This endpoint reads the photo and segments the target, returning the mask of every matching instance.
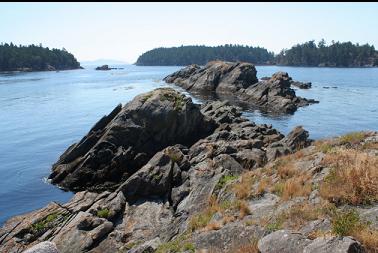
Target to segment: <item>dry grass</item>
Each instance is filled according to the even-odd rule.
[[[240,200],[242,201],[238,201],[239,217],[240,218],[242,219],[243,218],[246,216],[251,214],[251,212],[246,202],[247,201]]]
[[[318,140],[314,142],[314,145],[318,151],[320,151],[324,153],[328,153],[332,151],[334,146],[335,146],[336,142],[337,141],[331,140]]]
[[[308,197],[312,190],[311,187],[312,186],[311,181],[311,175],[307,174],[302,174],[295,177],[291,178],[287,180],[284,184],[282,191],[282,200],[288,200],[294,197],[300,197],[298,196]]]
[[[372,149],[377,150],[378,148],[378,142],[368,142],[366,143],[365,143],[362,145],[362,149],[366,150],[367,149]]]
[[[208,207],[200,213],[197,214],[192,216],[189,222],[189,231],[193,231],[206,227],[215,213],[221,210],[216,198],[212,195],[209,200]]]
[[[319,219],[324,218],[328,215],[329,208],[328,203],[324,203],[316,205],[310,204],[307,202],[303,203],[297,204],[293,206],[288,210],[286,212],[282,213],[280,219],[284,221],[285,226],[294,229],[298,229],[309,222],[315,220]]]
[[[271,184],[271,179],[269,178],[265,178],[261,179],[256,190],[256,195],[259,196],[266,192],[266,191],[268,188],[272,183]]]
[[[339,140],[341,144],[345,144],[348,143],[354,145],[358,144],[364,139],[367,137],[367,134],[363,132],[352,132],[350,133],[349,133],[339,137]]]
[[[251,212],[246,201],[243,200],[227,201],[220,203],[218,201],[214,195],[209,198],[209,202],[207,208],[201,212],[194,215],[190,218],[189,223],[189,230],[193,231],[201,229],[210,230],[217,230],[227,223],[232,222],[239,218],[241,219],[250,214]],[[223,216],[222,221],[210,222],[215,213],[220,212]],[[236,217],[226,214],[229,212],[238,212]]]
[[[278,167],[277,169],[277,173],[281,179],[287,179],[292,177],[298,174],[298,170],[294,165],[294,164],[290,162],[291,163],[286,163],[283,165]]]
[[[355,230],[351,233],[351,237],[352,236],[360,242],[365,248],[368,253],[378,253],[378,232],[377,230],[373,230],[370,228],[365,228],[363,229]]]
[[[378,253],[378,230],[371,228],[368,222],[361,220],[358,214],[355,210],[343,211],[337,210],[332,218],[332,230],[336,235],[343,236],[352,236],[363,245],[367,252],[372,253]]]
[[[257,245],[258,241],[259,240],[253,240],[248,244],[239,246],[235,248],[230,250],[229,253],[259,253],[259,250]]]
[[[241,176],[241,181],[235,184],[234,183],[233,190],[235,194],[238,199],[246,199],[251,196],[252,191],[252,187],[257,177],[257,175],[252,171],[248,171]]]
[[[360,151],[349,149],[338,149],[337,151],[331,154],[327,154],[323,161],[324,164],[332,168],[329,174],[320,185],[320,195],[328,200],[337,204],[350,204],[354,205],[363,204],[369,204],[378,200],[378,158],[376,157],[370,156]]]
[[[221,229],[223,226],[223,224],[219,222],[213,222],[208,224],[207,224],[204,230],[206,231],[217,230]]]

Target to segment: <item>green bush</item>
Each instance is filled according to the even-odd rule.
[[[360,219],[358,213],[354,210],[351,210],[343,212],[341,211],[336,212],[334,217],[332,221],[332,231],[336,234],[341,236],[345,236],[351,234],[354,229],[358,226],[360,225]]]
[[[108,218],[109,216],[109,209],[105,208],[97,211],[97,216],[101,218]]]

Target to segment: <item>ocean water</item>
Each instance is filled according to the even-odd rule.
[[[73,194],[62,190],[46,182],[52,166],[69,145],[80,140],[87,132],[102,116],[107,114],[119,103],[125,104],[138,94],[160,87],[175,87],[160,80],[181,67],[141,67],[123,64],[124,70],[94,71],[95,66],[87,66],[82,70],[77,70],[54,72],[43,72],[0,74],[0,226],[10,217],[40,208],[52,201],[63,203],[70,199]],[[298,96],[317,99],[321,103],[301,108],[294,115],[278,116],[270,116],[254,110],[244,112],[245,116],[256,122],[269,124],[286,134],[296,125],[301,125],[310,132],[310,137],[316,139],[340,135],[351,131],[364,130],[378,130],[378,68],[308,68],[265,66],[257,67],[258,77],[268,76],[277,71],[287,71],[295,80],[312,82],[313,86],[310,90],[296,90]],[[198,104],[204,101],[199,98],[192,98]]]

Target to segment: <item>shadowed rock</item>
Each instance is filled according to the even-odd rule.
[[[210,133],[214,125],[205,119],[197,106],[192,103],[191,99],[171,89],[158,89],[151,92],[137,96],[130,102],[123,107],[119,105],[107,116],[103,117],[80,142],[68,148],[53,167],[53,171],[49,178],[53,183],[70,190],[90,189],[94,190],[109,189],[116,186],[120,182],[125,180],[146,163],[158,151],[170,145],[178,144],[189,145]]]

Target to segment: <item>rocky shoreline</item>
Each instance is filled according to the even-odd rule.
[[[194,64],[186,67],[164,78],[167,83],[173,83],[191,92],[203,94],[214,94],[228,100],[255,106],[261,110],[273,113],[294,113],[300,107],[319,102],[313,99],[308,99],[296,96],[295,91],[289,87],[292,85],[302,88],[310,88],[312,84],[306,83],[296,82],[285,72],[277,72],[270,77],[259,80],[256,76],[257,72],[253,64],[242,62],[211,61],[203,67]]]
[[[27,249],[48,247],[50,252],[215,252],[328,252],[370,252],[376,241],[367,238],[377,236],[378,190],[374,188],[378,180],[377,164],[378,142],[378,132],[371,132],[318,142],[310,141],[308,132],[301,127],[295,127],[286,137],[270,125],[254,123],[241,116],[240,108],[234,106],[225,101],[208,102],[202,105],[194,104],[190,98],[170,88],[161,88],[137,96],[124,106],[118,105],[110,113],[99,120],[81,140],[68,148],[53,166],[50,178],[52,183],[76,193],[70,201],[63,205],[53,202],[41,209],[9,219],[0,230],[0,252],[21,252]],[[370,169],[370,181],[351,182],[347,189],[334,192],[326,191],[335,179],[335,189],[344,185],[333,171],[335,166],[350,159],[359,161]],[[365,237],[355,235],[337,222],[340,217],[366,233]],[[364,185],[352,198],[342,192]],[[359,215],[350,219],[348,211],[353,209]],[[280,73],[276,78],[281,81],[287,77]],[[356,179],[360,175],[357,171],[353,174]]]

